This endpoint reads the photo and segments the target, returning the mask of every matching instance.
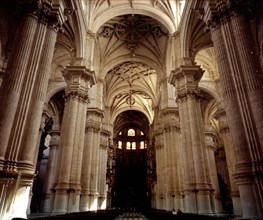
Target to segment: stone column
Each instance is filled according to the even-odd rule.
[[[99,173],[99,159],[100,141],[101,121],[103,115],[101,110],[95,109],[97,110],[88,111],[88,121],[92,121],[94,122],[93,131],[93,142],[91,147],[92,147],[91,165],[90,182],[90,195],[89,193],[90,201],[90,210],[97,210],[98,208],[98,199],[99,193],[98,193]]]
[[[13,124],[14,124],[16,111],[19,104],[19,100],[22,93],[21,93],[23,86],[24,79],[27,73],[28,66],[31,61],[32,53],[32,49],[35,45],[34,39],[38,36],[39,38],[39,26],[38,19],[35,15],[30,13],[25,17],[21,23],[19,28],[15,36],[14,44],[9,60],[6,71],[5,78],[0,89],[0,94],[1,104],[2,108],[0,108],[0,147],[0,169],[3,170],[6,156],[4,155],[12,150],[8,146],[10,135],[12,136],[11,132]],[[41,36],[40,39],[44,39]]]
[[[171,130],[170,124],[166,122],[164,122],[164,136],[163,141],[164,139],[164,144],[163,151],[164,157],[162,158],[164,167],[163,170],[165,175],[163,179],[164,180],[165,200],[165,205],[164,209],[170,211],[173,209],[173,200],[174,190],[173,173],[172,162],[174,155],[172,155],[172,143],[170,138]]]
[[[57,166],[57,153],[60,140],[60,131],[52,130],[50,133],[51,138],[49,146],[50,150],[49,151],[48,163],[47,166],[45,179],[41,204],[41,212],[46,213],[52,212],[51,211],[51,192],[54,182],[55,175],[55,171]]]
[[[210,131],[207,129],[205,133],[206,141],[205,140],[207,158],[208,162],[207,165],[209,182],[211,185],[210,191],[213,196],[212,201],[212,208],[214,213],[217,214],[222,214],[223,212],[219,187],[218,180],[216,162],[214,153],[215,149],[214,143],[212,140],[213,136],[214,138],[214,133]]]
[[[239,58],[238,61],[237,70],[241,77],[236,77],[236,83],[240,90],[245,92],[242,96],[240,94],[240,103],[242,100],[241,109],[242,115],[251,156],[252,158],[252,171],[254,178],[254,185],[256,193],[256,197],[258,208],[259,217],[263,218],[263,147],[263,115],[262,111],[263,107],[263,79],[262,70],[260,64],[259,56],[256,55],[256,51],[250,26],[248,19],[251,15],[247,6],[235,4],[234,3],[229,5],[229,10],[232,16],[230,21],[231,29],[236,43],[236,49],[233,54],[234,54]]]
[[[41,138],[44,131],[46,118],[47,118],[47,115],[44,113],[46,109],[44,109],[42,115],[39,129],[37,142],[36,145],[36,149],[34,157],[34,161],[33,162],[35,173],[38,173],[41,161],[38,161],[39,149],[41,142]],[[37,183],[35,182],[33,182],[33,183],[30,187],[29,199],[27,209],[27,214],[29,215],[31,212],[31,205],[32,199],[34,195],[33,189],[33,185]]]
[[[28,96],[30,94],[31,100],[27,102],[29,102],[29,108],[27,114],[27,120],[22,141],[24,146],[19,148],[19,157],[18,164],[19,170],[23,170],[23,172],[30,172],[34,171],[34,162],[35,157],[38,153],[38,148],[32,148],[33,145],[37,143],[38,137],[39,135],[38,128],[41,121],[41,116],[44,106],[44,102],[45,100],[48,83],[50,76],[50,72],[51,66],[55,45],[57,34],[58,29],[53,27],[53,23],[49,24],[48,22],[48,27],[44,33],[45,39],[41,42],[42,46],[41,58],[40,56],[39,60],[38,68],[32,68],[32,79],[30,79],[28,75],[28,81],[30,81],[28,88],[25,88],[24,92],[27,96],[23,97],[23,105],[25,102],[25,107],[28,99]],[[34,85],[32,88],[30,85],[32,81],[34,77]],[[47,19],[54,19],[52,17]]]
[[[156,189],[156,208],[159,209],[164,209],[164,193],[165,195],[164,184],[164,162],[163,157],[164,159],[164,153],[163,133],[161,128],[159,128],[160,125],[157,126],[157,123],[155,126],[155,139],[156,159],[156,174],[157,178]]]
[[[250,110],[248,106],[243,106],[243,110],[248,112],[247,113],[249,116],[252,112],[251,120],[253,120],[253,125],[252,122],[246,121],[248,127],[247,130],[252,129],[255,133],[254,135],[252,132],[250,139],[255,141],[257,143],[253,143],[254,147],[253,151],[255,152],[253,155],[255,162],[261,162],[262,167],[262,158],[263,154],[261,146],[263,145],[263,116],[262,112],[263,104],[263,83],[262,72],[259,59],[259,56],[257,56],[256,49],[253,39],[252,33],[249,21],[248,21],[251,15],[246,6],[240,5],[230,4],[229,7],[232,16],[230,22],[232,29],[233,36],[235,40],[236,44],[236,49],[234,52],[240,61],[238,65],[239,69],[238,70],[241,75],[239,85],[244,87],[246,90],[246,101],[248,101],[250,105]],[[256,173],[259,167],[254,167]],[[256,163],[252,165],[257,166]],[[259,140],[256,139],[257,135]]]
[[[171,120],[170,125],[170,130],[171,150],[171,163],[173,174],[173,183],[174,185],[172,197],[173,197],[173,209],[175,210],[179,210],[177,209],[183,210],[183,204],[182,191],[183,191],[181,183],[181,179],[183,175],[180,170],[182,163],[180,148],[180,133],[179,118],[179,114],[177,109],[173,114],[173,116],[169,119]]]
[[[63,75],[67,83],[67,87],[65,93],[65,107],[61,131],[61,139],[59,147],[60,163],[57,168],[58,176],[57,175],[58,181],[55,187],[56,192],[55,193],[53,214],[65,213],[68,211],[72,212],[78,210],[80,196],[81,184],[80,180],[81,176],[81,169],[85,130],[86,113],[87,105],[89,101],[88,91],[90,86],[95,83],[94,72],[88,69],[84,66],[69,66],[64,70]]]
[[[236,47],[233,32],[233,28],[229,23],[228,17],[225,17],[220,14],[219,15],[215,14],[209,24],[210,26],[212,38],[214,44],[216,57],[218,62],[218,67],[221,81],[222,95],[224,98],[226,113],[229,120],[229,125],[233,140],[236,160],[235,171],[235,176],[237,184],[239,188],[240,195],[243,215],[242,218],[256,218],[260,217],[262,203],[261,196],[263,193],[257,185],[261,181],[259,177],[256,182],[253,173],[253,168],[252,160],[256,159],[254,153],[257,148],[257,134],[254,132],[257,130],[251,127],[251,123],[253,123],[253,112],[249,111],[250,108],[246,100],[248,100],[248,95],[245,87],[244,86],[244,80],[240,73],[241,69],[237,64],[241,63],[238,56],[235,51]],[[262,151],[257,151],[256,155],[262,155]]]
[[[0,170],[4,168],[13,172],[17,171],[22,175],[18,183],[11,209],[10,216],[24,216],[26,211],[21,208],[20,200],[28,201],[29,193],[35,170],[35,164],[36,146],[38,139],[40,122],[44,104],[44,100],[47,88],[52,58],[56,40],[57,32],[57,25],[60,24],[57,12],[49,2],[33,3],[27,6],[32,9],[23,19],[16,35],[17,39],[14,39],[14,43],[6,73],[6,77],[1,88],[0,95],[4,108],[1,108],[0,119],[0,132],[3,137],[0,137],[1,150],[0,151]]]
[[[185,60],[186,64],[182,65],[171,74],[170,82],[176,87],[178,104],[180,109],[180,123],[186,125],[181,127],[181,132],[184,133],[185,137],[191,140],[187,143],[186,141],[185,151],[187,156],[191,155],[194,163],[189,165],[189,169],[194,171],[193,176],[188,176],[185,187],[186,187],[185,191],[189,193],[186,194],[191,205],[194,205],[196,195],[197,212],[200,214],[212,214],[210,194],[210,188],[208,184],[206,169],[206,164],[204,149],[204,129],[199,98],[198,84],[203,74],[203,70],[198,66],[192,65],[191,61]],[[185,157],[187,163],[192,160],[188,157]],[[186,211],[194,212],[194,206],[191,209]]]
[[[218,120],[219,124],[219,128],[220,136],[222,140],[224,146],[226,157],[228,171],[230,183],[231,192],[231,196],[233,205],[233,214],[236,216],[241,216],[242,214],[241,206],[240,201],[239,191],[238,187],[234,178],[235,168],[236,158],[235,160],[235,155],[232,138],[230,132],[228,123],[225,110],[222,107],[217,110],[213,116],[214,117]]]
[[[184,132],[191,128],[189,128],[189,124],[180,123],[181,133],[181,145],[182,161],[184,169],[182,170],[184,171],[183,176],[183,190],[184,208],[182,211],[186,212],[195,213],[197,212],[196,201],[195,195],[192,192],[193,187],[190,180],[194,179],[194,169],[191,169],[191,167],[194,167],[193,160],[193,155],[192,155],[190,147],[191,143],[191,139],[186,137],[186,132]],[[179,111],[180,121],[187,120],[187,117],[185,109],[186,107],[186,102],[181,101],[183,102],[177,107],[179,107]]]
[[[86,125],[85,136],[85,140],[83,152],[82,172],[81,179],[81,184],[82,188],[80,204],[80,211],[89,211],[90,207],[89,197],[90,191],[90,184],[91,164],[92,151],[93,137],[93,127],[91,123],[87,123]]]
[[[83,188],[82,186],[81,206],[80,204],[81,211],[94,210],[98,210],[98,192],[99,170],[99,158],[100,140],[101,120],[103,116],[102,111],[98,109],[88,109],[87,115],[86,130],[86,136],[84,148],[84,155],[82,167],[82,178],[81,180]]]
[[[167,174],[167,192],[166,190],[167,197],[167,201],[166,210],[170,211],[173,209],[177,210],[178,209],[183,210],[182,196],[181,191],[182,191],[181,186],[180,160],[180,151],[179,146],[180,148],[179,133],[180,130],[179,125],[179,117],[177,108],[165,108],[162,112],[162,116],[164,123],[164,149],[166,154],[166,158]]]
[[[98,191],[99,195],[98,206],[99,209],[106,209],[107,190],[106,187],[106,180],[107,162],[108,156],[107,151],[111,144],[109,140],[110,140],[110,137],[111,133],[103,128],[102,129],[101,134],[100,145],[100,149],[99,168],[99,172]],[[102,126],[105,127],[105,126],[106,125]]]

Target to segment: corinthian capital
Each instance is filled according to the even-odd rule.
[[[193,65],[181,65],[180,67],[173,71],[172,72],[170,78],[170,83],[175,86],[177,95],[177,98],[181,99],[181,100],[189,98],[200,98],[198,84],[204,72],[200,67],[201,66]]]
[[[237,1],[231,0],[226,3],[218,5],[216,9],[211,14],[210,20],[208,20],[207,24],[209,29],[212,29],[221,24],[226,22],[230,20],[232,16],[243,16],[246,20],[251,20],[254,16],[255,5],[249,1],[243,1],[245,0]]]
[[[63,72],[63,76],[67,84],[67,88],[65,90],[65,96],[66,100],[69,99],[78,99],[79,101],[88,102],[89,100],[89,88],[93,85],[95,84],[95,72],[88,69],[84,66],[68,66]]]

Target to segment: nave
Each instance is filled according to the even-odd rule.
[[[172,219],[181,217],[171,215],[172,210],[182,210],[184,219],[198,215],[219,216],[231,215],[238,219],[263,220],[263,36],[263,0],[107,0],[0,0],[0,220],[10,220],[16,217],[27,219],[43,213],[53,218],[98,219],[113,220],[124,213],[119,210],[156,210],[140,213],[148,219]]]

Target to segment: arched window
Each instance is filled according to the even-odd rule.
[[[140,149],[144,149],[145,148],[144,143],[144,141],[141,141],[140,144]]]
[[[122,149],[122,141],[118,141],[118,149]]]
[[[136,150],[136,142],[132,142],[132,150]]]
[[[147,141],[144,132],[138,128],[134,127],[126,127],[119,131],[117,136],[116,139],[116,148],[120,150],[127,150],[132,151],[143,150],[147,148]]]
[[[128,136],[135,136],[135,130],[133,129],[129,129],[128,132]]]

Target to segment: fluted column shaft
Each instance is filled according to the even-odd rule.
[[[211,205],[211,201],[205,163],[208,162],[205,160],[204,143],[204,130],[201,113],[201,108],[200,106],[198,84],[203,74],[203,70],[198,66],[191,65],[187,63],[187,65],[182,65],[176,70],[171,74],[170,82],[175,85],[178,96],[177,97],[179,108],[181,107],[179,114],[180,114],[180,123],[186,125],[180,128],[186,130],[181,130],[184,135],[192,141],[187,143],[185,147],[188,155],[192,155],[194,166],[191,165],[189,166],[190,170],[194,170],[194,178],[191,176],[190,183],[186,183],[186,187],[190,187],[191,193],[189,190],[188,195],[190,204],[192,205],[191,210],[186,211],[194,212],[195,207],[194,206],[195,199],[194,194],[196,194],[197,208],[197,212],[201,214],[212,214]],[[186,158],[188,164],[190,157]]]
[[[98,189],[99,171],[99,159],[100,141],[100,133],[101,125],[100,127],[98,123],[94,131],[93,146],[92,144],[93,149],[92,150],[91,167],[90,180],[90,195],[89,193],[90,199],[90,210],[97,210],[98,208]]]
[[[219,213],[223,213],[223,211],[221,201],[219,186],[218,181],[217,171],[215,158],[214,151],[215,150],[213,144],[212,146],[210,141],[207,141],[206,142],[206,151],[208,163],[207,161],[207,166],[208,172],[207,170],[209,182],[207,183],[210,183],[210,191],[211,191],[214,198],[212,198],[213,203],[212,204],[213,211],[215,214]],[[208,137],[208,140],[212,140],[211,139],[213,135],[208,132],[205,133],[207,139]]]
[[[244,80],[240,73],[241,70],[239,66],[240,61],[238,59],[239,55],[236,54],[235,50],[236,46],[233,40],[234,39],[232,28],[229,23],[224,21],[220,27],[218,24],[220,22],[216,21],[211,23],[211,31],[212,39],[214,44],[216,57],[218,62],[218,67],[221,80],[222,94],[224,98],[226,111],[229,121],[229,125],[233,140],[234,145],[236,162],[235,169],[235,176],[239,189],[243,214],[243,218],[256,218],[260,216],[260,212],[258,204],[262,207],[262,203],[260,198],[263,193],[255,193],[254,180],[252,169],[252,157],[254,160],[255,141],[258,139],[250,137],[255,134],[256,129],[252,129],[250,125],[252,121],[251,114],[249,111],[248,103],[246,101],[248,95],[244,86]],[[262,155],[259,151],[257,155]],[[250,126],[251,130],[247,131]],[[247,125],[246,122],[250,122]]]
[[[22,217],[26,215],[26,209],[25,204],[29,197],[29,187],[32,183],[35,170],[35,159],[38,148],[36,146],[38,141],[39,129],[48,82],[51,64],[57,33],[57,26],[60,22],[57,15],[58,10],[55,10],[50,2],[35,3],[29,4],[30,12],[26,12],[24,17],[17,31],[16,36],[7,67],[6,76],[0,90],[1,103],[2,107],[0,113],[0,170],[8,170],[8,172],[14,174],[18,171],[20,177],[19,181],[17,180],[17,188],[10,212],[10,218],[14,215]],[[21,205],[21,200],[25,201]],[[9,197],[8,200],[13,200]]]
[[[35,76],[35,82],[33,87],[27,92],[31,95],[31,100],[28,100],[29,104],[29,109],[27,115],[27,120],[24,132],[23,141],[23,147],[24,148],[20,147],[18,157],[18,169],[28,172],[34,172],[34,159],[38,153],[38,148],[32,148],[33,145],[37,143],[39,133],[38,131],[38,127],[41,121],[41,116],[44,106],[44,102],[45,100],[48,83],[50,76],[50,72],[53,55],[57,34],[57,29],[55,29],[51,26],[47,26],[49,27],[45,31],[45,39],[41,43],[43,44],[41,56],[39,60],[39,64],[37,70],[33,68],[33,72]],[[29,88],[32,80],[28,79],[29,83]],[[29,97],[25,97],[25,103],[28,98]],[[29,95],[26,91],[25,94]]]
[[[167,108],[162,110],[162,115],[164,126],[164,150],[166,157],[164,159],[166,164],[165,164],[167,171],[166,176],[167,174],[166,186],[167,186],[165,194],[166,194],[166,205],[165,209],[170,210],[174,209],[177,210],[178,208],[182,210],[183,209],[182,202],[181,188],[180,179],[180,175],[181,177],[179,166],[180,168],[179,151],[179,119],[178,110],[175,108]]]
[[[47,166],[46,171],[45,180],[43,188],[43,194],[41,204],[41,212],[46,213],[51,212],[51,192],[53,185],[55,176],[55,172],[57,165],[57,153],[60,140],[60,131],[58,131],[52,130],[50,133],[51,138],[49,146],[50,150],[49,149],[49,154]]]
[[[55,189],[56,190],[53,210],[53,214],[64,213],[68,211],[78,211],[79,207],[79,203],[81,186],[81,169],[83,148],[85,132],[86,111],[88,102],[89,102],[88,91],[89,87],[95,83],[94,72],[89,70],[84,66],[69,66],[63,71],[63,75],[67,83],[67,87],[65,93],[65,107],[61,131],[61,140],[59,148],[60,159],[60,163],[57,169],[58,174]]]
[[[164,147],[163,140],[163,133],[160,128],[158,129],[157,127],[161,125],[157,124],[159,125],[156,124],[155,129],[155,140],[156,158],[156,171],[157,181],[158,179],[156,186],[156,208],[159,209],[164,209],[164,203],[163,205],[164,197],[164,192],[165,194],[164,187],[164,168],[163,161],[164,163],[163,156]]]
[[[172,151],[171,153],[172,147],[172,143],[170,137],[171,129],[169,124],[165,122],[164,127],[164,159],[163,157],[164,163],[164,167],[165,175],[164,179],[165,193],[165,207],[163,207],[167,210],[172,210],[173,206],[173,198],[172,196],[174,192],[173,174],[172,165]]]
[[[219,122],[219,128],[220,136],[223,142],[225,151],[227,164],[230,183],[231,191],[231,196],[233,204],[233,213],[237,216],[241,216],[242,213],[240,201],[239,191],[238,187],[234,178],[236,158],[235,160],[235,153],[233,147],[233,143],[229,128],[228,122],[227,121],[226,114],[225,110],[221,108],[216,111],[218,112],[215,112],[214,116]]]
[[[4,166],[4,162],[9,140],[11,133],[12,128],[15,118],[16,110],[18,106],[21,93],[23,86],[24,79],[26,75],[28,66],[30,61],[31,61],[32,49],[34,45],[34,39],[37,35],[38,29],[39,24],[36,16],[30,14],[25,17],[20,26],[17,32],[16,37],[14,41],[14,46],[10,56],[6,71],[6,76],[4,80],[0,89],[1,104],[2,108],[0,110],[0,147],[0,169],[2,170]],[[8,153],[9,151],[12,149],[8,149]]]
[[[98,189],[99,195],[99,203],[98,208],[101,209],[106,209],[106,201],[107,197],[106,184],[106,176],[107,166],[108,156],[107,151],[110,146],[109,140],[110,136],[111,133],[108,131],[104,129],[101,132],[100,151],[99,171],[99,185]]]
[[[190,131],[189,124],[180,123],[181,131],[181,150],[183,159],[182,162],[184,163],[183,168],[184,166],[184,172],[183,177],[184,177],[183,181],[184,185],[183,184],[184,196],[185,206],[183,211],[188,212],[197,212],[196,202],[195,195],[192,194],[192,191],[193,187],[190,180],[194,179],[194,169],[190,169],[190,167],[194,167],[193,160],[193,154],[192,156],[190,145],[191,147],[191,139],[187,138],[187,134],[186,131]],[[179,109],[180,121],[184,121],[187,120],[187,112],[185,111],[186,107],[186,102],[181,102],[180,106],[179,104]]]
[[[100,154],[99,155],[100,149],[100,138],[101,122],[103,115],[101,110],[97,109],[88,109],[87,113],[86,132],[86,136],[84,148],[84,154],[82,168],[82,176],[81,181],[82,185],[81,206],[80,204],[81,211],[94,210],[98,210],[98,199],[99,193],[98,195],[99,179],[99,162],[100,162],[99,158]]]
[[[246,94],[250,104],[251,109],[244,108],[244,111],[248,111],[248,114],[251,110],[253,114],[253,124],[247,122],[249,127],[246,129],[254,128],[252,130],[258,131],[250,138],[253,139],[257,134],[259,139],[260,143],[255,143],[255,149],[253,149],[254,153],[253,158],[260,162],[263,156],[262,148],[259,147],[263,145],[263,116],[262,112],[263,106],[263,84],[262,71],[260,65],[259,59],[256,54],[254,42],[250,39],[253,39],[252,33],[250,27],[250,25],[245,17],[247,15],[243,14],[235,13],[231,20],[231,25],[233,32],[234,37],[236,42],[237,50],[235,51],[239,56],[240,60],[239,65],[241,67],[239,70],[242,75],[242,79],[241,84],[246,86]]]
[[[180,150],[180,139],[179,134],[180,130],[179,125],[179,121],[176,120],[177,116],[176,116],[171,124],[170,136],[171,144],[171,155],[172,165],[171,163],[173,175],[172,173],[173,182],[174,186],[173,187],[173,195],[172,193],[173,201],[173,209],[175,210],[179,210],[177,209],[183,210],[183,206],[182,191],[183,191],[181,183],[181,179],[183,174],[180,171],[180,167],[182,166],[181,162],[183,161],[179,158],[181,157]]]
[[[258,202],[259,216],[263,218],[263,147],[263,116],[262,112],[263,108],[263,82],[262,71],[259,59],[256,55],[255,47],[252,41],[253,37],[251,32],[250,25],[247,20],[247,14],[238,11],[234,8],[232,12],[233,14],[232,19],[230,20],[233,33],[235,39],[238,44],[236,44],[237,48],[235,52],[239,55],[240,63],[238,71],[241,75],[238,83],[241,88],[244,87],[244,98],[246,98],[246,102],[242,102],[242,113],[244,122],[250,151],[252,158],[252,170],[255,180],[256,198]],[[249,104],[246,104],[248,99]]]
[[[92,153],[93,137],[94,137],[93,133],[93,129],[92,124],[88,123],[86,127],[85,136],[85,140],[83,152],[82,172],[81,179],[81,184],[82,188],[80,204],[80,211],[88,211],[90,208],[89,196],[90,192],[90,187],[91,163]]]

